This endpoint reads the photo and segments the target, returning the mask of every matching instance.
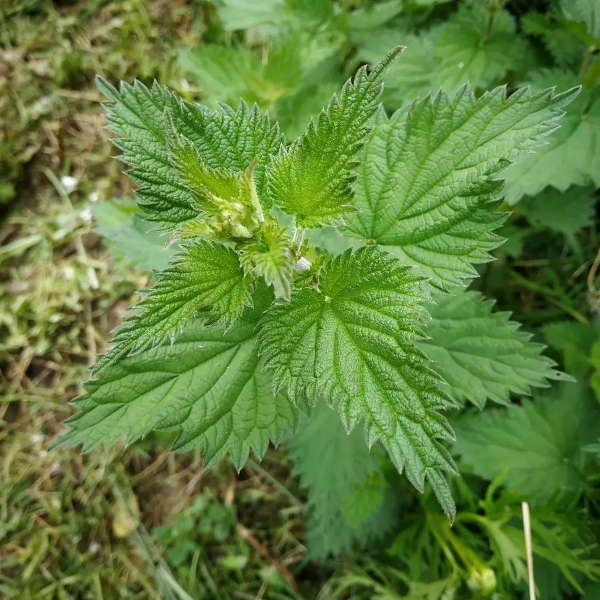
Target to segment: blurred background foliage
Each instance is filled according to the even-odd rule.
[[[25,599],[358,598],[433,600],[472,598],[527,598],[520,501],[531,502],[537,579],[541,599],[600,598],[600,495],[598,468],[600,461],[600,309],[597,201],[600,175],[600,4],[591,0],[3,0],[0,9],[0,597]],[[502,408],[468,409],[458,417],[457,457],[466,476],[454,484],[460,512],[452,529],[429,497],[413,494],[377,449],[367,457],[357,449],[357,433],[347,437],[326,408],[320,409],[285,448],[270,451],[262,465],[251,462],[239,474],[227,463],[205,471],[200,455],[164,453],[159,435],[131,447],[80,455],[77,451],[49,450],[90,365],[136,292],[169,257],[163,243],[138,215],[128,181],[109,144],[93,79],[160,81],[192,101],[256,103],[278,120],[289,139],[298,134],[334,91],[362,63],[372,61],[399,42],[408,48],[387,75],[383,101],[389,112],[442,87],[451,93],[468,80],[479,92],[499,84],[567,87],[584,85],[558,131],[538,152],[507,172],[505,243],[475,286],[524,323],[564,370],[579,380]],[[321,242],[336,247],[335,235]]]

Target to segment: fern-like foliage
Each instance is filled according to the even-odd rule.
[[[274,204],[295,217],[300,226],[315,227],[338,220],[344,214],[352,210],[352,194],[351,185],[356,156],[368,131],[368,124],[376,110],[378,97],[381,90],[380,78],[385,68],[401,50],[399,46],[390,52],[369,74],[364,66],[358,72],[352,81],[347,82],[342,89],[309,125],[307,131],[288,148],[284,148],[269,167],[269,192]]]
[[[137,201],[148,219],[170,234],[179,249],[116,334],[111,349],[98,364],[77,405],[80,412],[71,419],[63,443],[88,447],[121,439],[132,442],[157,429],[172,431],[175,449],[200,448],[208,463],[228,454],[239,468],[252,450],[261,457],[267,446],[293,431],[305,406],[327,403],[338,414],[355,452],[361,423],[369,448],[379,440],[395,466],[420,491],[428,481],[450,519],[455,511],[447,475],[456,471],[446,444],[454,435],[444,411],[466,399],[481,405],[487,397],[500,401],[558,376],[537,345],[472,292],[452,295],[430,310],[430,285],[446,290],[469,279],[500,240],[493,232],[504,218],[497,208],[504,165],[537,146],[552,130],[573,93],[519,91],[508,98],[503,87],[477,98],[467,86],[453,97],[438,93],[388,117],[378,103],[382,72],[401,50],[397,47],[370,71],[362,66],[298,139],[286,147],[277,126],[248,104],[214,109],[185,102],[159,85],[122,84],[119,91],[101,79],[98,85],[107,98],[107,119],[139,188]],[[368,515],[356,507],[375,506],[378,495],[368,467],[365,481],[355,481],[356,500],[331,513],[357,531]],[[154,242],[158,252],[170,253],[159,236],[144,235],[144,249]],[[339,224],[345,215],[346,226],[304,233],[304,228]],[[305,469],[303,477],[309,489],[319,478]],[[322,426],[310,420],[305,438]],[[453,367],[461,361],[462,377]]]

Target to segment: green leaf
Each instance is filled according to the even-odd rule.
[[[514,64],[514,56],[526,51],[524,38],[517,36],[513,17],[506,10],[496,10],[493,20],[483,2],[464,3],[453,16],[436,31],[435,54],[438,62],[439,82],[442,88],[452,92],[468,81],[475,87],[485,88],[498,82]]]
[[[583,323],[572,321],[561,321],[544,325],[543,332],[548,344],[562,353],[566,370],[579,378],[587,376],[592,368],[590,357],[593,346],[600,337],[600,323]]]
[[[244,0],[218,0],[218,13],[225,29],[231,31],[231,30],[246,29],[270,23],[274,21],[278,18],[283,6],[283,0],[254,0],[251,4]]]
[[[114,361],[156,345],[169,337],[173,338],[191,319],[217,319],[226,324],[235,321],[250,303],[255,283],[253,278],[245,276],[236,253],[223,245],[202,240],[186,243],[169,268],[157,274],[155,285],[133,309],[132,313],[118,330],[113,340],[113,349],[98,363],[98,368],[102,368]]]
[[[530,35],[541,37],[544,44],[551,54],[558,66],[563,67],[568,67],[577,65],[586,49],[582,41],[561,22],[553,18],[552,14],[546,13],[530,12],[523,16],[521,22],[524,32]]]
[[[378,244],[400,258],[403,263],[413,265],[437,287],[444,289],[464,282],[477,274],[472,265],[489,260],[489,252],[500,244],[500,238],[492,232],[504,219],[496,207],[500,194],[499,170],[510,160],[533,148],[556,127],[562,109],[574,96],[573,91],[554,96],[551,90],[533,93],[521,89],[507,98],[505,88],[501,87],[476,98],[470,88],[466,87],[452,97],[442,93],[413,104],[409,110],[396,112],[390,119],[380,112],[373,131],[364,148],[356,185],[355,204],[358,211],[347,219],[346,230],[371,244]]]
[[[258,357],[255,315],[250,315],[230,329],[193,323],[178,335],[173,343],[167,342],[160,346],[106,367],[97,378],[86,385],[85,392],[76,402],[79,412],[67,422],[70,429],[60,440],[60,444],[72,447],[81,444],[86,451],[99,444],[110,445],[123,438],[129,444],[156,430],[174,431],[173,448],[177,450],[200,449],[206,464],[211,465],[228,453],[238,469],[242,467],[251,450],[261,457],[267,449],[269,441],[277,442],[294,429],[299,410],[282,394],[273,395],[271,377]]]
[[[292,398],[307,395],[310,399],[322,397],[337,410],[349,432],[360,422],[364,422],[369,446],[380,438],[399,472],[405,470],[408,478],[417,489],[422,490],[426,478],[430,481],[445,512],[450,516],[454,514],[454,505],[443,471],[454,472],[452,459],[439,440],[452,438],[452,431],[441,411],[449,405],[440,388],[440,382],[427,365],[416,344],[423,316],[421,279],[392,257],[374,248],[364,248],[354,252],[348,251],[331,261],[321,274],[317,288],[296,290],[290,302],[275,305],[267,311],[261,323],[261,350],[269,367],[273,369],[276,385],[285,387]]]
[[[515,204],[524,195],[535,196],[548,185],[564,192],[572,185],[587,185],[591,182],[596,187],[600,187],[600,154],[596,150],[600,144],[600,94],[598,90],[591,90],[584,88],[581,93],[569,107],[559,129],[549,140],[548,144],[538,149],[536,153],[528,156],[506,170],[505,175],[507,182],[505,195],[508,204]],[[555,84],[559,89],[575,85],[580,82],[577,77],[564,71],[553,69],[549,69],[532,74],[530,81],[533,88],[542,89]]]
[[[202,91],[204,100],[215,106],[218,102],[226,102],[237,103],[240,98],[252,103],[256,102],[267,108],[278,99],[293,94],[301,81],[303,52],[299,51],[299,47],[305,40],[299,36],[290,36],[280,40],[269,51],[265,62],[261,62],[258,54],[243,47],[238,48],[209,45],[187,51],[182,54],[182,66],[192,80],[198,83]]]
[[[352,209],[352,195],[351,186],[354,163],[362,141],[368,130],[368,124],[376,109],[381,86],[379,80],[384,69],[402,49],[396,47],[368,75],[365,67],[360,68],[353,80],[346,82],[339,94],[335,95],[316,120],[311,121],[305,133],[288,148],[284,148],[269,166],[268,175],[270,196],[273,203],[291,215],[295,215],[298,224],[308,227],[314,227],[335,221]]]
[[[433,360],[436,371],[450,384],[450,394],[459,402],[469,401],[482,408],[488,399],[501,403],[509,402],[511,394],[528,394],[530,387],[548,387],[548,379],[564,379],[564,375],[554,370],[555,362],[542,355],[543,345],[530,341],[531,335],[519,330],[519,324],[509,320],[509,312],[492,312],[493,302],[485,299],[478,292],[461,290],[449,295],[435,297],[436,303],[430,309],[432,320],[427,330],[428,338],[420,344],[426,354]]]
[[[106,117],[110,128],[117,136],[115,143],[123,151],[122,160],[131,166],[130,176],[140,187],[137,194],[146,217],[167,229],[196,216],[192,194],[180,177],[178,170],[171,162],[169,138],[174,128],[180,136],[191,143],[208,166],[215,169],[225,168],[236,171],[244,171],[252,161],[256,161],[254,171],[258,195],[263,198],[264,174],[266,162],[282,143],[281,133],[255,108],[242,103],[235,109],[225,105],[213,111],[201,105],[187,103],[170,91],[156,84],[149,88],[136,81],[133,85],[122,83],[119,91],[99,77],[98,87],[108,100]]]
[[[457,426],[457,439],[455,450],[461,457],[462,464],[473,469],[476,474],[490,480],[506,469],[506,485],[516,491],[544,502],[559,490],[578,491],[585,487],[585,478],[582,469],[586,459],[582,446],[592,442],[597,437],[600,412],[597,405],[583,384],[563,384],[560,388],[532,401],[527,400],[520,406],[514,405],[506,409],[489,410],[479,414],[466,415]]]
[[[268,32],[275,32],[284,27],[301,28],[327,21],[333,15],[333,6],[331,0],[254,0],[250,3],[245,0],[218,0],[219,15],[226,30],[247,29],[260,26],[269,26]]]
[[[239,256],[240,262],[245,272],[252,275],[262,277],[268,285],[273,286],[276,297],[288,300],[291,298],[295,259],[290,250],[292,246],[292,240],[281,226],[273,219],[267,218],[254,238],[244,243],[239,246]]]
[[[600,41],[600,7],[597,0],[561,0],[560,6],[565,17],[570,20],[577,23],[582,23],[585,27],[588,34],[593,38]]]
[[[395,108],[408,101],[423,97],[440,88],[453,94],[460,86],[468,83],[475,88],[486,88],[498,83],[514,65],[512,58],[516,54],[523,55],[528,50],[526,41],[516,35],[514,19],[506,10],[499,10],[492,21],[483,3],[464,3],[459,9],[440,25],[436,25],[419,35],[414,34],[415,27],[407,23],[403,32],[395,28],[388,28],[370,35],[359,47],[359,55],[366,60],[372,60],[374,56],[381,56],[381,45],[406,44],[406,51],[400,60],[391,65],[385,76],[384,102],[387,106]]]
[[[307,489],[310,512],[307,522],[307,544],[312,559],[320,559],[349,552],[354,545],[363,546],[370,539],[381,536],[393,521],[393,517],[383,504],[383,494],[386,484],[381,475],[381,455],[375,447],[370,453],[358,429],[349,434],[344,430],[337,415],[326,404],[319,404],[301,426],[288,445],[295,475],[299,476],[301,485]],[[364,494],[367,489],[372,494]]]
[[[107,201],[99,202],[92,205],[92,213],[96,222],[95,231],[102,236],[103,240],[118,267],[134,266],[147,271],[165,269],[173,257],[176,249],[175,245],[167,246],[168,238],[153,230],[152,225],[143,219],[133,199],[125,197]]]
[[[203,101],[214,106],[219,102],[228,102],[235,103],[241,98],[251,103],[256,102],[260,99],[251,88],[251,78],[258,75],[261,70],[261,62],[257,54],[248,49],[242,47],[236,48],[213,45],[207,45],[182,52],[181,57],[181,63],[186,75],[200,87]]]
[[[524,198],[518,205],[518,209],[521,214],[525,215],[532,225],[551,229],[569,237],[576,235],[583,228],[589,226],[593,223],[594,211],[596,200],[591,189],[583,187],[575,187],[563,192],[552,188],[548,188],[533,198],[529,197]]]

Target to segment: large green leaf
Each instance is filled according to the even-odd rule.
[[[410,269],[402,266],[391,256],[374,248],[346,252],[331,261],[320,276],[318,289],[308,288],[295,291],[290,303],[279,303],[270,308],[261,322],[261,349],[278,385],[284,387],[292,397],[322,397],[338,411],[346,428],[351,431],[360,421],[364,422],[369,445],[380,439],[400,473],[404,470],[413,485],[421,491],[426,478],[430,481],[445,512],[451,516],[454,512],[454,504],[443,472],[454,472],[452,459],[439,440],[452,438],[452,432],[441,412],[449,404],[436,377],[415,344],[423,318],[421,281]]]
[[[561,233],[570,238],[579,233],[582,228],[590,226],[593,222],[596,199],[593,194],[593,190],[588,187],[573,187],[564,192],[549,187],[534,197],[527,197],[522,199],[518,206],[519,213],[525,215],[531,224],[540,227],[548,228]]]
[[[466,87],[452,97],[442,93],[413,104],[408,111],[399,111],[388,119],[382,112],[364,149],[358,174],[354,204],[359,211],[347,218],[346,230],[370,244],[377,244],[398,256],[403,263],[413,265],[437,287],[443,288],[462,283],[476,274],[473,264],[489,261],[489,252],[501,242],[493,232],[504,218],[495,208],[500,195],[499,171],[507,160],[515,160],[524,150],[530,150],[555,128],[565,106],[573,97],[573,91],[556,95],[552,91],[534,92],[520,90],[507,98],[505,88],[501,87],[476,98],[471,89]]]
[[[506,10],[497,10],[493,20],[482,2],[463,3],[456,12],[443,22],[417,35],[413,33],[416,27],[406,22],[400,29],[389,27],[365,35],[363,40],[359,40],[359,55],[363,60],[371,61],[382,54],[386,47],[401,43],[407,47],[402,59],[391,65],[385,76],[385,87],[383,96],[386,106],[396,108],[403,103],[425,96],[431,92],[440,89],[453,93],[462,85],[469,83],[475,88],[486,88],[499,82],[514,65],[513,56],[527,51],[527,44],[524,38],[516,36],[514,19]]]
[[[132,314],[118,330],[113,340],[113,348],[98,364],[99,369],[114,361],[156,345],[166,338],[172,338],[194,318],[202,320],[218,319],[227,325],[238,318],[250,303],[255,283],[254,279],[245,275],[235,251],[220,244],[199,240],[185,244],[181,253],[176,256],[171,266],[158,274],[156,284],[132,310]]]
[[[600,186],[600,154],[597,150],[600,144],[600,91],[583,89],[579,96],[568,108],[559,130],[549,139],[547,144],[538,149],[536,153],[525,157],[516,164],[510,166],[506,172],[506,199],[509,204],[515,204],[524,195],[535,196],[547,186],[551,186],[563,192],[573,185],[586,185],[592,182],[596,188]],[[533,74],[529,79],[533,88],[540,90],[554,84],[560,89],[581,83],[575,75],[556,69],[547,69]]]
[[[76,402],[79,412],[68,421],[69,430],[59,442],[71,447],[80,444],[87,450],[99,444],[110,445],[123,438],[129,444],[157,429],[175,432],[173,448],[180,450],[199,448],[207,464],[212,464],[225,455],[230,455],[236,466],[241,469],[251,449],[260,457],[266,451],[269,441],[277,442],[295,427],[298,409],[282,394],[273,394],[271,377],[258,356],[254,317],[250,315],[230,329],[193,323],[177,335],[175,340],[108,366],[100,372],[98,377],[87,384],[84,393]]]
[[[368,131],[369,122],[375,112],[381,87],[380,78],[385,68],[401,50],[396,47],[369,74],[364,66],[358,71],[353,80],[346,82],[342,89],[310,124],[304,134],[289,147],[282,150],[268,167],[269,192],[273,203],[289,214],[294,215],[299,225],[313,227],[335,221],[352,209],[352,196],[351,185],[355,161],[362,142]]]
[[[107,120],[110,128],[117,136],[115,143],[123,151],[122,160],[131,166],[130,176],[140,187],[137,194],[149,220],[155,221],[167,229],[196,216],[192,193],[180,178],[177,168],[172,163],[170,153],[171,128],[191,143],[208,166],[215,169],[225,168],[238,171],[244,171],[252,161],[256,161],[254,172],[259,196],[263,196],[265,167],[270,155],[278,149],[282,142],[281,133],[257,109],[241,103],[236,110],[225,105],[213,111],[201,105],[187,103],[173,93],[157,84],[149,88],[137,81],[132,85],[123,82],[118,90],[99,77],[97,86],[106,97]]]
[[[492,312],[493,302],[485,299],[478,292],[461,290],[450,295],[438,296],[435,303],[430,309],[432,320],[427,330],[428,338],[421,342],[421,347],[433,361],[436,369],[450,385],[450,394],[460,402],[470,401],[482,408],[488,399],[501,403],[508,403],[511,394],[528,394],[530,387],[548,387],[548,379],[559,379],[565,377],[554,369],[555,365],[552,360],[542,355],[543,346],[530,340],[531,335],[519,330],[519,324],[509,321],[509,312]]]
[[[491,480],[506,469],[506,485],[516,491],[533,497],[543,502],[555,493],[564,490],[575,491],[583,489],[585,482],[583,468],[586,458],[583,447],[596,439],[600,431],[600,410],[584,384],[566,383],[557,391],[506,409],[489,410],[479,414],[471,414],[463,418],[457,427],[457,439],[455,450],[460,455],[462,464],[473,469],[475,473]]]
[[[362,546],[369,540],[381,536],[390,527],[393,517],[385,503],[386,482],[381,470],[382,452],[378,446],[369,452],[361,432],[356,430],[349,434],[344,430],[337,414],[324,404],[320,404],[300,426],[297,433],[288,444],[295,474],[299,476],[302,486],[307,489],[310,511],[307,523],[307,543],[311,557],[318,559],[351,551],[353,545]]]

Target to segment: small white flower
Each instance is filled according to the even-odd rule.
[[[91,222],[92,220],[92,214],[91,207],[88,206],[80,212],[80,216],[83,221],[87,223]]]
[[[309,261],[304,257],[300,257],[295,266],[296,271],[304,272],[308,271],[311,267],[312,266],[310,261]]]
[[[88,551],[92,554],[97,554],[100,549],[100,544],[96,543],[98,542],[92,541],[94,542],[91,542],[88,548]]]
[[[62,176],[60,179],[62,185],[67,193],[71,193],[76,187],[78,183],[78,179],[74,177],[68,176]]]
[[[30,437],[31,442],[35,444],[40,442],[43,441],[44,437],[42,434],[41,434],[35,433],[37,434],[32,434]]]
[[[89,198],[90,202],[94,203],[98,201],[99,197],[99,192],[96,190],[94,190],[89,196]]]

